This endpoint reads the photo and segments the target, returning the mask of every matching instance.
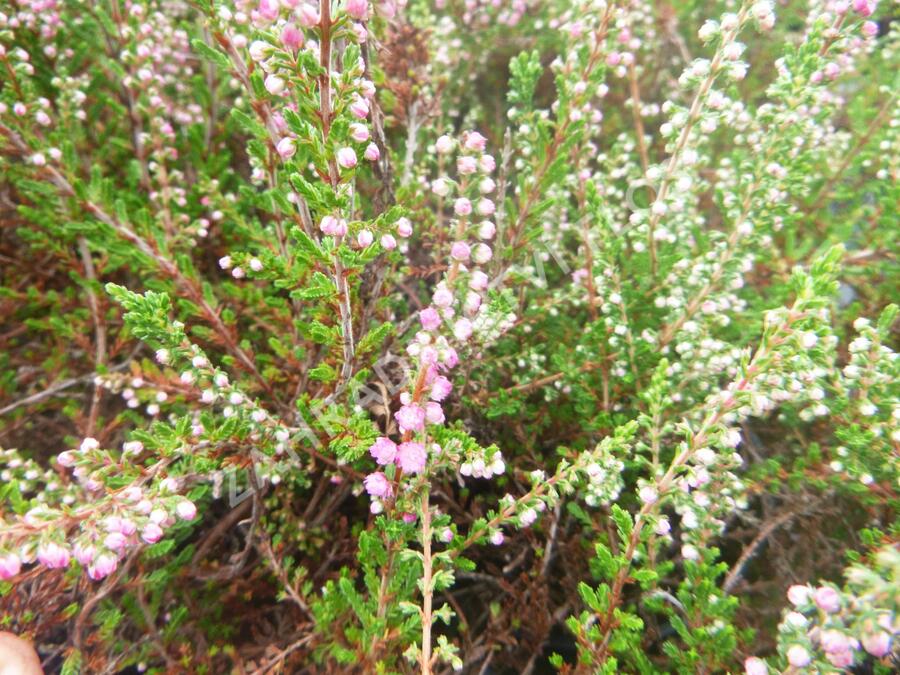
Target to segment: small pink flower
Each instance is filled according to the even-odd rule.
[[[352,114],[359,119],[365,119],[369,113],[369,104],[364,98],[358,97],[353,100],[349,106]]]
[[[125,548],[127,541],[125,535],[116,531],[117,532],[112,532],[105,537],[103,542],[105,547],[113,551],[120,552]]]
[[[79,543],[74,546],[73,553],[76,561],[83,566],[88,566],[93,560],[96,552],[94,546],[90,545],[84,545]]]
[[[854,659],[854,654],[852,649],[847,649],[847,650],[835,652],[830,652],[826,653],[826,657],[829,662],[837,668],[846,669],[853,665]]]
[[[472,271],[469,281],[469,286],[472,290],[479,291],[485,290],[489,284],[489,278],[485,273],[479,270]]]
[[[442,322],[438,311],[432,307],[429,307],[419,312],[419,317],[423,327],[425,330],[432,331],[438,328]]]
[[[327,235],[338,237],[344,236],[347,232],[347,224],[345,220],[337,218],[332,215],[325,215],[320,222],[320,230]]]
[[[397,227],[397,231],[398,235],[402,237],[407,238],[412,235],[413,229],[411,222],[405,217],[401,217],[396,223]]]
[[[891,644],[891,637],[887,632],[881,631],[873,633],[864,634],[861,639],[862,645],[866,652],[877,658],[882,658],[890,652]]]
[[[316,26],[320,21],[320,17],[317,6],[306,2],[303,2],[295,11],[295,13],[301,26],[308,28]]]
[[[261,0],[258,9],[259,15],[267,21],[273,21],[278,17],[279,11],[279,6],[277,0]]]
[[[298,50],[303,44],[304,40],[303,33],[294,24],[287,24],[282,31],[281,36],[282,43],[287,50]]]
[[[789,663],[796,668],[802,668],[808,665],[811,661],[810,655],[806,648],[801,645],[792,645],[787,651],[786,655]]]
[[[454,141],[450,136],[446,135],[442,135],[436,140],[435,147],[436,151],[440,154],[446,154],[453,150],[454,145]]]
[[[282,160],[286,160],[292,157],[296,152],[296,147],[293,139],[285,137],[278,142],[276,149]]]
[[[357,236],[357,243],[361,248],[365,248],[372,244],[374,237],[371,231],[367,230],[361,230]]]
[[[812,591],[808,586],[798,585],[792,585],[787,592],[787,596],[790,602],[795,606],[799,606],[808,603],[812,595]]]
[[[397,244],[396,239],[392,235],[388,234],[384,234],[380,240],[381,246],[386,250],[392,250],[396,248]]]
[[[466,136],[464,145],[467,150],[481,152],[485,150],[487,139],[482,135],[476,131],[472,131]]]
[[[368,17],[368,4],[367,0],[346,0],[345,4],[345,8],[348,14],[353,18],[357,20],[366,20]]]
[[[501,530],[497,530],[490,535],[489,540],[492,545],[499,546],[503,544],[504,540],[504,536]]]
[[[74,465],[76,460],[73,451],[62,451],[57,457],[57,462],[62,466],[68,468]]]
[[[377,145],[373,143],[369,143],[366,148],[364,152],[364,158],[368,161],[378,161],[380,158],[380,151]]]
[[[143,529],[141,533],[141,539],[150,545],[160,540],[163,535],[163,529],[157,524],[150,521]]]
[[[284,79],[276,75],[272,74],[267,76],[265,80],[264,85],[267,91],[274,96],[280,95],[284,90],[286,86]]]
[[[744,665],[746,675],[767,675],[768,671],[768,668],[764,660],[757,657],[750,657],[745,660]]]
[[[117,569],[118,561],[114,555],[104,553],[99,556],[93,564],[88,567],[88,575],[91,579],[96,581],[104,578],[111,574]]]
[[[357,166],[357,157],[355,151],[349,147],[345,147],[338,150],[336,158],[339,166],[344,169],[351,169]]]
[[[479,161],[480,168],[483,172],[488,173],[493,172],[496,167],[496,162],[493,156],[486,154],[481,157]]]
[[[452,244],[450,253],[452,258],[463,263],[469,259],[471,251],[469,246],[465,242],[457,241]]]
[[[876,37],[878,33],[878,24],[873,21],[866,21],[862,26],[861,30],[864,35],[868,37]]]
[[[452,392],[452,384],[449,379],[443,376],[437,376],[435,379],[431,389],[430,398],[436,401],[442,401]]]
[[[454,205],[454,213],[459,216],[465,216],[471,214],[472,210],[472,205],[469,199],[464,197],[460,197],[455,200]]]
[[[450,543],[453,539],[454,535],[452,530],[449,528],[444,528],[439,535],[440,540],[445,543]]]
[[[473,254],[473,260],[478,264],[484,264],[491,260],[492,256],[492,251],[491,247],[483,243],[479,243],[474,247]]]
[[[190,500],[182,500],[176,506],[176,512],[179,518],[190,521],[196,517],[197,513],[196,507]]]
[[[379,471],[369,474],[364,480],[364,485],[367,492],[371,497],[388,498],[392,495],[392,488],[390,483],[385,474]]]
[[[49,542],[42,545],[38,552],[37,558],[41,564],[50,569],[64,568],[70,563],[70,555],[67,549],[53,542]]]
[[[428,423],[433,424],[443,424],[445,417],[441,405],[436,402],[430,401],[425,404],[425,416]]]
[[[478,168],[478,163],[475,157],[469,156],[463,156],[458,158],[457,163],[457,170],[462,175],[467,175],[474,174]]]
[[[463,341],[467,340],[473,334],[473,327],[472,322],[465,318],[461,318],[454,324],[453,331],[454,335],[458,340]]]
[[[478,235],[480,239],[485,240],[492,239],[496,233],[496,227],[494,223],[488,220],[480,222],[478,229]]]
[[[369,140],[370,136],[369,130],[364,124],[358,123],[353,123],[350,127],[350,134],[354,141],[361,143]]]
[[[9,553],[4,555],[0,556],[0,580],[8,580],[19,574],[21,567],[21,561],[18,555],[13,553]]]
[[[839,611],[841,605],[840,596],[836,590],[827,586],[823,586],[816,589],[813,595],[813,599],[817,607],[823,611],[830,614]]]
[[[395,461],[397,453],[397,445],[392,441],[385,437],[379,437],[369,448],[369,453],[379,465],[386,465]]]
[[[496,208],[495,203],[491,200],[487,198],[483,198],[478,201],[477,207],[477,212],[481,215],[485,216],[489,216],[493,214]]]
[[[420,473],[424,470],[427,459],[425,448],[421,443],[411,442],[401,443],[398,449],[397,463],[405,473],[416,474]]]
[[[450,306],[453,302],[454,298],[452,292],[445,287],[439,287],[434,293],[432,298],[434,305],[442,309]]]
[[[411,404],[402,406],[395,414],[395,418],[397,421],[401,431],[420,431],[424,430],[425,412],[419,405]]]

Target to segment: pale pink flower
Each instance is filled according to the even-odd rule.
[[[357,157],[355,151],[349,147],[344,147],[337,151],[336,159],[339,166],[345,169],[351,169],[357,166]]]
[[[182,500],[176,506],[176,512],[179,518],[190,521],[196,517],[197,513],[196,507],[190,500]]]
[[[0,556],[0,580],[8,580],[19,574],[21,567],[21,561],[18,555],[14,553],[7,553],[7,554]]]
[[[371,497],[388,498],[392,495],[392,488],[390,483],[385,474],[380,471],[369,474],[364,480],[364,485],[367,492]]]
[[[424,469],[426,464],[427,458],[426,450],[421,443],[411,442],[401,443],[398,449],[397,463],[405,473],[416,474],[421,473]]]
[[[397,453],[397,446],[391,439],[384,437],[379,437],[369,448],[369,453],[379,465],[386,465],[395,461]]]
[[[435,379],[431,389],[430,398],[436,401],[442,401],[452,392],[452,384],[449,379],[443,376],[437,376]]]

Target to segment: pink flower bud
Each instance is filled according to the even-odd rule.
[[[375,143],[369,143],[366,148],[364,152],[364,158],[368,161],[378,161],[380,157],[380,151],[378,147]]]
[[[494,202],[487,198],[483,198],[478,201],[477,207],[477,211],[480,215],[484,216],[488,216],[492,215],[495,211],[496,207]]]
[[[9,553],[4,555],[0,556],[0,580],[8,580],[16,576],[21,571],[21,561],[17,554]]]
[[[359,119],[365,119],[369,113],[369,104],[364,98],[358,97],[353,100],[349,106],[352,114]]]
[[[492,545],[499,546],[503,544],[504,540],[504,536],[501,530],[497,530],[490,535],[489,540]]]
[[[371,497],[388,498],[392,495],[392,488],[390,483],[384,473],[379,471],[369,474],[364,480],[364,485],[367,492]]]
[[[286,160],[292,157],[296,151],[295,143],[293,139],[285,137],[278,142],[276,149],[282,160]]]
[[[157,524],[150,521],[143,529],[141,533],[141,539],[150,545],[160,540],[163,535],[163,529]]]
[[[746,675],[767,675],[768,671],[768,668],[764,660],[757,657],[751,657],[745,660],[744,665]]]
[[[42,545],[39,549],[37,557],[41,564],[50,569],[54,569],[68,567],[70,560],[70,555],[67,549],[53,542],[49,542]]]
[[[479,161],[479,165],[482,171],[486,173],[491,173],[496,167],[496,163],[493,155],[486,154],[481,157]]]
[[[273,74],[266,77],[264,84],[267,91],[274,96],[278,96],[284,91],[286,84],[282,78]]]
[[[438,376],[432,385],[430,396],[430,398],[436,401],[442,401],[452,392],[452,383],[445,376]]]
[[[451,291],[443,286],[439,286],[433,294],[433,304],[439,308],[448,308],[453,303],[454,297]]]
[[[421,443],[409,442],[400,444],[396,462],[405,473],[416,474],[421,473],[425,467],[427,459],[427,454],[424,447]]]
[[[470,258],[471,252],[470,248],[467,243],[460,241],[452,243],[450,254],[453,259],[461,262],[465,262]]]
[[[878,24],[873,21],[867,21],[863,23],[861,29],[862,33],[867,37],[876,37],[878,33]]]
[[[474,270],[471,275],[469,282],[469,286],[472,290],[479,291],[485,290],[489,284],[489,278],[485,273],[479,270]]]
[[[445,543],[450,543],[453,539],[454,536],[453,531],[449,528],[444,528],[441,532],[439,536],[441,541]]]
[[[440,154],[446,154],[452,151],[454,146],[454,142],[451,137],[446,135],[442,135],[436,140],[435,147],[436,151]]]
[[[487,139],[482,135],[476,131],[472,131],[466,136],[464,145],[467,150],[481,152],[485,150]]]
[[[73,452],[68,450],[60,453],[57,457],[57,462],[62,466],[68,468],[74,465],[76,460],[75,456]]]
[[[345,8],[348,14],[353,18],[357,20],[366,20],[368,17],[368,4],[367,0],[345,0]]]
[[[474,174],[478,168],[478,163],[475,157],[469,156],[463,156],[458,158],[457,163],[457,170],[462,175],[467,175]]]
[[[111,574],[117,569],[118,561],[114,555],[104,553],[97,557],[96,561],[88,567],[88,575],[91,579],[96,581],[104,578]]]
[[[83,566],[89,565],[93,560],[96,552],[94,546],[90,545],[84,545],[79,543],[74,546],[73,553],[76,561]]]
[[[331,215],[325,215],[320,222],[320,229],[324,234],[336,237],[341,237],[347,234],[348,227],[346,221]]]
[[[300,48],[304,42],[304,37],[302,31],[292,24],[287,24],[282,31],[281,36],[282,43],[286,49],[294,51]]]
[[[179,518],[190,521],[196,517],[197,513],[196,506],[191,501],[183,500],[176,505],[176,512]]]
[[[353,140],[360,143],[368,141],[370,137],[370,133],[366,125],[359,123],[353,123],[350,127],[350,135]]]
[[[461,341],[465,341],[472,335],[473,329],[472,322],[465,318],[461,318],[453,325],[453,333],[456,338]]]
[[[412,235],[413,229],[411,222],[405,217],[401,217],[396,223],[397,227],[397,232],[399,236],[406,238]]]
[[[445,418],[441,405],[436,402],[430,401],[425,404],[425,413],[426,421],[430,424],[444,424]]]
[[[357,243],[360,248],[365,248],[372,244],[374,237],[371,231],[367,230],[361,230],[357,236]]]
[[[836,590],[827,586],[823,586],[816,589],[813,595],[813,600],[817,607],[823,611],[830,614],[839,611],[841,605],[840,596]]]
[[[355,151],[349,147],[345,147],[338,150],[336,159],[339,166],[344,169],[353,169],[357,164],[357,157]]]
[[[891,637],[887,632],[881,631],[874,633],[868,633],[863,635],[861,641],[862,645],[866,652],[877,658],[882,658],[890,653],[891,645]]]
[[[461,216],[466,216],[472,213],[472,205],[469,199],[461,197],[456,199],[454,203],[454,211],[456,215]]]
[[[426,330],[432,331],[438,328],[442,322],[438,311],[432,307],[429,307],[419,312],[419,317],[423,327]]]
[[[396,239],[390,234],[386,234],[381,237],[380,242],[382,247],[386,250],[393,250],[397,245]]]
[[[258,12],[261,17],[267,21],[273,21],[278,17],[279,11],[278,0],[260,0],[258,8]]]
[[[402,432],[411,431],[424,431],[425,411],[418,405],[411,403],[411,404],[402,406],[395,414],[395,418]]]
[[[369,448],[369,453],[379,465],[386,465],[395,461],[397,452],[397,445],[392,441],[385,437],[379,437]]]
[[[301,26],[308,28],[316,26],[320,21],[320,17],[317,5],[310,4],[306,2],[304,2],[295,9],[295,13]]]
[[[474,247],[473,254],[473,260],[478,264],[484,264],[491,260],[492,256],[492,251],[491,247],[483,243],[479,243]]]
[[[789,663],[796,668],[802,668],[807,666],[811,661],[810,655],[806,648],[801,645],[792,645],[787,651],[786,655]]]
[[[116,552],[120,552],[125,548],[127,541],[125,536],[120,532],[110,532],[104,539],[104,546],[109,549]]]

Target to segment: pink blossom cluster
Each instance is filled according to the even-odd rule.
[[[36,561],[48,569],[67,568],[74,559],[84,568],[91,579],[99,580],[114,572],[129,550],[139,545],[157,543],[163,536],[165,531],[179,520],[190,521],[197,517],[197,509],[193,502],[177,494],[178,482],[173,478],[167,477],[154,484],[153,490],[134,484],[121,490],[109,492],[105,498],[70,514],[43,506],[35,506],[15,521],[6,523],[0,532],[0,579],[10,579],[21,571],[22,565]],[[73,468],[73,474],[87,491],[96,493],[102,486],[88,474],[87,468],[97,461],[95,455],[104,453],[94,438],[85,438],[78,448],[61,452],[56,461],[62,468]],[[123,456],[139,454],[142,449],[140,442],[129,441],[123,446]],[[77,525],[77,533],[65,538],[68,531]]]

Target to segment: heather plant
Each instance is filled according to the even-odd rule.
[[[900,395],[896,304],[900,137],[897,4],[872,0],[649,2],[630,0],[400,1],[332,0],[0,0],[0,478],[0,627],[33,640],[47,672],[706,673],[894,672],[900,661],[898,489],[900,482]]]

